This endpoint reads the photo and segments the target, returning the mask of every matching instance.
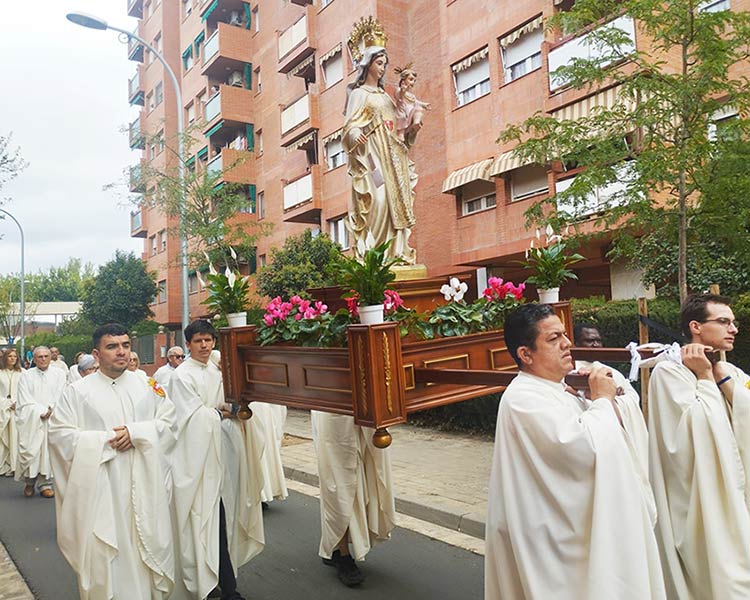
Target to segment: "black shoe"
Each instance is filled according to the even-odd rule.
[[[269,503],[264,501],[261,502],[262,508],[263,512],[264,511],[269,509]]]
[[[239,592],[235,591],[225,596],[221,596],[222,600],[245,600],[245,599]]]
[[[336,566],[337,570],[337,575],[340,581],[348,587],[353,587],[361,584],[364,580],[364,576],[357,566],[355,562],[350,555],[343,555],[337,550],[333,552],[331,559],[322,559],[325,565]]]
[[[217,586],[208,594],[207,598],[221,598],[221,592],[219,587]]]

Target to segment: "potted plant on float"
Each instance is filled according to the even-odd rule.
[[[237,271],[232,269],[227,265],[223,273],[216,271],[209,259],[209,273],[206,277],[206,282],[197,274],[201,286],[207,289],[208,297],[202,302],[214,313],[226,317],[229,327],[238,327],[247,325],[247,318],[249,283],[249,276],[243,276]],[[229,249],[233,257],[237,259],[233,249]]]
[[[386,254],[391,242],[386,242],[366,250],[361,263],[352,257],[342,256],[338,268],[340,286],[352,291],[345,295],[351,312],[352,306],[356,306],[361,324],[371,324],[382,323],[384,319],[384,302],[386,298],[386,290],[389,284],[395,280],[396,276],[391,270],[392,266],[402,264],[403,260],[399,258],[387,258]]]
[[[551,303],[559,301],[559,288],[566,280],[578,278],[570,266],[586,258],[579,253],[567,253],[567,246],[561,235],[556,234],[549,225],[545,233],[545,244],[535,247],[533,239],[530,247],[525,254],[525,260],[521,261],[521,265],[533,271],[532,276],[528,277],[526,281],[536,285],[540,303]],[[541,241],[539,232],[537,229],[537,239]]]

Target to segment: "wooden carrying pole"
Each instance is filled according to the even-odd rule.
[[[645,422],[648,423],[648,391],[650,372],[648,368],[640,368],[641,388],[641,398],[642,410]],[[648,326],[642,322],[639,317],[639,344],[642,345],[649,342],[649,335]],[[647,300],[644,296],[638,299],[638,310],[639,316],[648,317],[648,311]]]
[[[716,295],[720,295],[720,286],[717,284],[711,284],[709,287],[709,293]],[[722,361],[726,361],[726,351],[723,350],[719,352],[721,362]]]

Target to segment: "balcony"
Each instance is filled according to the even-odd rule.
[[[130,166],[129,173],[129,188],[131,192],[138,193],[145,193],[146,189],[145,182],[143,177],[141,165]]]
[[[248,124],[253,122],[252,115],[252,99],[253,95],[250,91],[240,87],[221,85],[218,92],[208,100],[205,106],[206,132],[211,131],[220,120],[227,125]]]
[[[232,183],[247,184],[252,182],[254,177],[254,162],[252,159],[252,154],[246,151],[231,149],[233,148],[222,148],[220,154],[216,156],[207,163],[206,170],[207,175],[213,177],[217,177],[216,184],[223,183]]]
[[[281,146],[287,148],[293,145],[313,131],[319,129],[319,121],[318,98],[316,94],[307,93],[286,107],[281,112]]]
[[[240,27],[246,27],[248,23],[249,13],[248,3],[241,0],[202,0],[200,8],[200,15],[203,22],[207,23],[209,27],[209,31],[213,29],[218,22],[228,23]]]
[[[289,72],[315,52],[316,48],[315,26],[317,17],[314,6],[310,5],[306,7],[305,14],[286,30],[279,34],[278,40],[279,72],[285,74]]]
[[[132,211],[130,214],[130,232],[131,237],[143,238],[147,237],[148,233],[145,221],[145,215],[141,209],[136,211]]]
[[[140,69],[137,69],[135,76],[128,81],[128,97],[130,105],[135,105],[144,106],[145,102],[145,94],[140,83]]]
[[[284,221],[288,222],[320,224],[320,217],[322,209],[321,170],[321,165],[312,165],[309,172],[293,181],[286,183],[283,188],[283,199]]]
[[[249,65],[252,61],[252,32],[244,28],[219,22],[218,29],[205,41],[203,63],[201,74],[215,80],[224,80],[230,73],[237,72],[241,74],[246,70],[245,65]],[[243,82],[244,87],[250,88],[249,74],[245,73],[247,81]]]
[[[140,117],[139,117],[129,125],[129,144],[131,149],[144,149],[145,145],[145,138],[141,130]]]
[[[128,39],[128,59],[137,62],[143,62],[144,54],[144,46],[134,38],[130,37]],[[138,34],[137,28],[133,33]]]
[[[128,0],[127,7],[127,15],[139,19],[143,18],[143,0]]]
[[[605,67],[619,61],[621,56],[627,55],[633,52],[636,46],[635,28],[633,19],[628,16],[622,16],[602,26],[594,31],[604,28],[614,28],[619,29],[626,33],[628,38],[615,52],[610,47],[600,48],[593,38],[593,32],[586,33],[563,42],[551,48],[548,54],[549,84],[551,94],[568,86],[567,79],[554,75],[554,71],[562,66],[570,64],[573,59],[602,60],[601,66]]]

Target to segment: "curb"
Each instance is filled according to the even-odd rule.
[[[426,505],[417,500],[403,496],[395,498],[395,505],[397,512],[455,531],[483,540],[485,532],[485,523],[473,513],[460,514],[439,508]],[[284,473],[287,478],[295,481],[319,488],[319,479],[317,475],[294,467],[284,466]]]

